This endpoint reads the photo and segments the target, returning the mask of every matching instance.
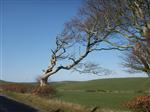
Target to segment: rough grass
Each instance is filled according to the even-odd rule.
[[[103,108],[116,109],[124,109],[122,105],[123,105],[123,103],[131,99],[135,96],[141,95],[144,94],[150,90],[150,80],[147,78],[123,78],[121,79],[106,79],[96,80],[81,82],[69,82],[53,83],[58,92],[58,93],[57,97],[65,101],[73,102],[76,103],[89,106],[98,106]]]
[[[98,107],[99,108],[95,110],[97,111],[92,111],[96,107],[89,107],[73,103],[67,102],[61,100],[55,99],[49,99],[42,97],[40,97],[36,95],[31,94],[27,94],[17,93],[9,91],[1,91],[0,89],[0,94],[6,95],[11,98],[23,103],[31,106],[32,107],[36,108],[40,112],[129,112],[131,111],[115,110],[114,110],[106,108],[102,108]],[[59,110],[61,111],[58,111]]]
[[[10,93],[6,92],[4,93],[11,97],[18,99],[32,106],[35,106],[41,109],[46,111],[44,112],[53,112],[54,110],[61,109],[65,111],[63,112],[91,112],[88,110],[91,110],[95,106],[100,108],[99,111],[102,112],[102,111],[107,112],[114,110],[115,111],[126,111],[126,110],[122,105],[127,101],[131,99],[136,96],[142,95],[150,91],[150,80],[147,78],[125,78],[121,79],[105,79],[89,81],[81,82],[56,82],[50,83],[55,89],[56,87],[57,93],[55,99],[50,99],[29,94],[24,94],[10,92]],[[29,88],[35,85],[35,84],[24,83],[23,85],[25,85],[29,87]]]
[[[77,104],[67,102],[61,101],[63,100],[53,99],[49,99],[42,97],[36,96],[38,95],[29,94],[25,94],[17,93],[9,91],[2,91],[1,89],[0,93],[19,101],[29,105],[36,108],[41,112],[57,112],[58,110],[62,110],[58,112],[91,112],[91,109],[93,108],[88,108],[84,106]],[[97,110],[97,112],[102,112],[101,110]]]
[[[61,96],[59,96],[59,98],[65,101],[73,102],[76,103],[89,106],[96,106],[104,108],[115,109],[125,109],[122,106],[123,103],[127,101],[131,98],[135,96],[135,94],[134,93],[128,94],[124,93],[120,94],[115,93],[117,94],[112,93],[114,94],[104,93],[94,93],[78,92],[61,92]],[[136,95],[138,95],[137,93]]]
[[[141,91],[145,90],[150,89],[150,79],[148,78],[115,78],[117,79],[113,78],[115,79],[102,79],[89,81],[77,82],[65,82],[53,83],[54,86],[59,90],[89,90],[87,89],[96,90],[105,90],[116,91],[114,90],[121,91],[137,91],[141,90]]]

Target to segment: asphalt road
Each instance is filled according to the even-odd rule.
[[[0,112],[39,112],[37,110],[29,106],[19,102],[15,101],[4,96],[0,96]]]

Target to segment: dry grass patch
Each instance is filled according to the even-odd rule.
[[[13,98],[21,102],[29,105],[38,109],[39,110],[41,111],[39,112],[55,112],[57,110],[62,110],[62,112],[90,112],[90,109],[84,106],[82,106],[78,104],[71,103],[62,101],[63,100],[53,99],[49,99],[35,95],[31,94],[24,94],[18,93],[7,91],[1,91],[0,93],[8,96],[9,97]]]
[[[0,94],[7,95],[7,96],[12,98],[16,100],[31,106],[32,107],[36,108],[40,112],[130,112],[128,111],[122,111],[107,109],[105,109],[97,107],[97,109],[93,109],[96,107],[89,107],[73,103],[67,102],[57,99],[53,98],[54,99],[51,99],[47,97],[42,97],[40,96],[27,93],[21,94],[23,93],[19,93],[8,91],[0,90]]]

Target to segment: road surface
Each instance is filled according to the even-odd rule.
[[[15,101],[4,96],[1,96],[0,94],[0,112],[39,112],[37,110],[29,106],[19,102]]]

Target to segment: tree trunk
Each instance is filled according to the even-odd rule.
[[[150,52],[150,24],[148,23],[143,29],[143,34],[147,42],[147,45]]]
[[[48,81],[48,77],[43,77],[45,78],[41,78],[40,81],[40,87],[43,87],[47,85]]]
[[[148,77],[150,78],[150,69],[148,69],[147,72]]]
[[[39,79],[39,81],[40,85],[33,90],[33,94],[43,94],[40,92],[43,92],[44,87],[47,85],[48,81],[48,77],[43,77]]]

